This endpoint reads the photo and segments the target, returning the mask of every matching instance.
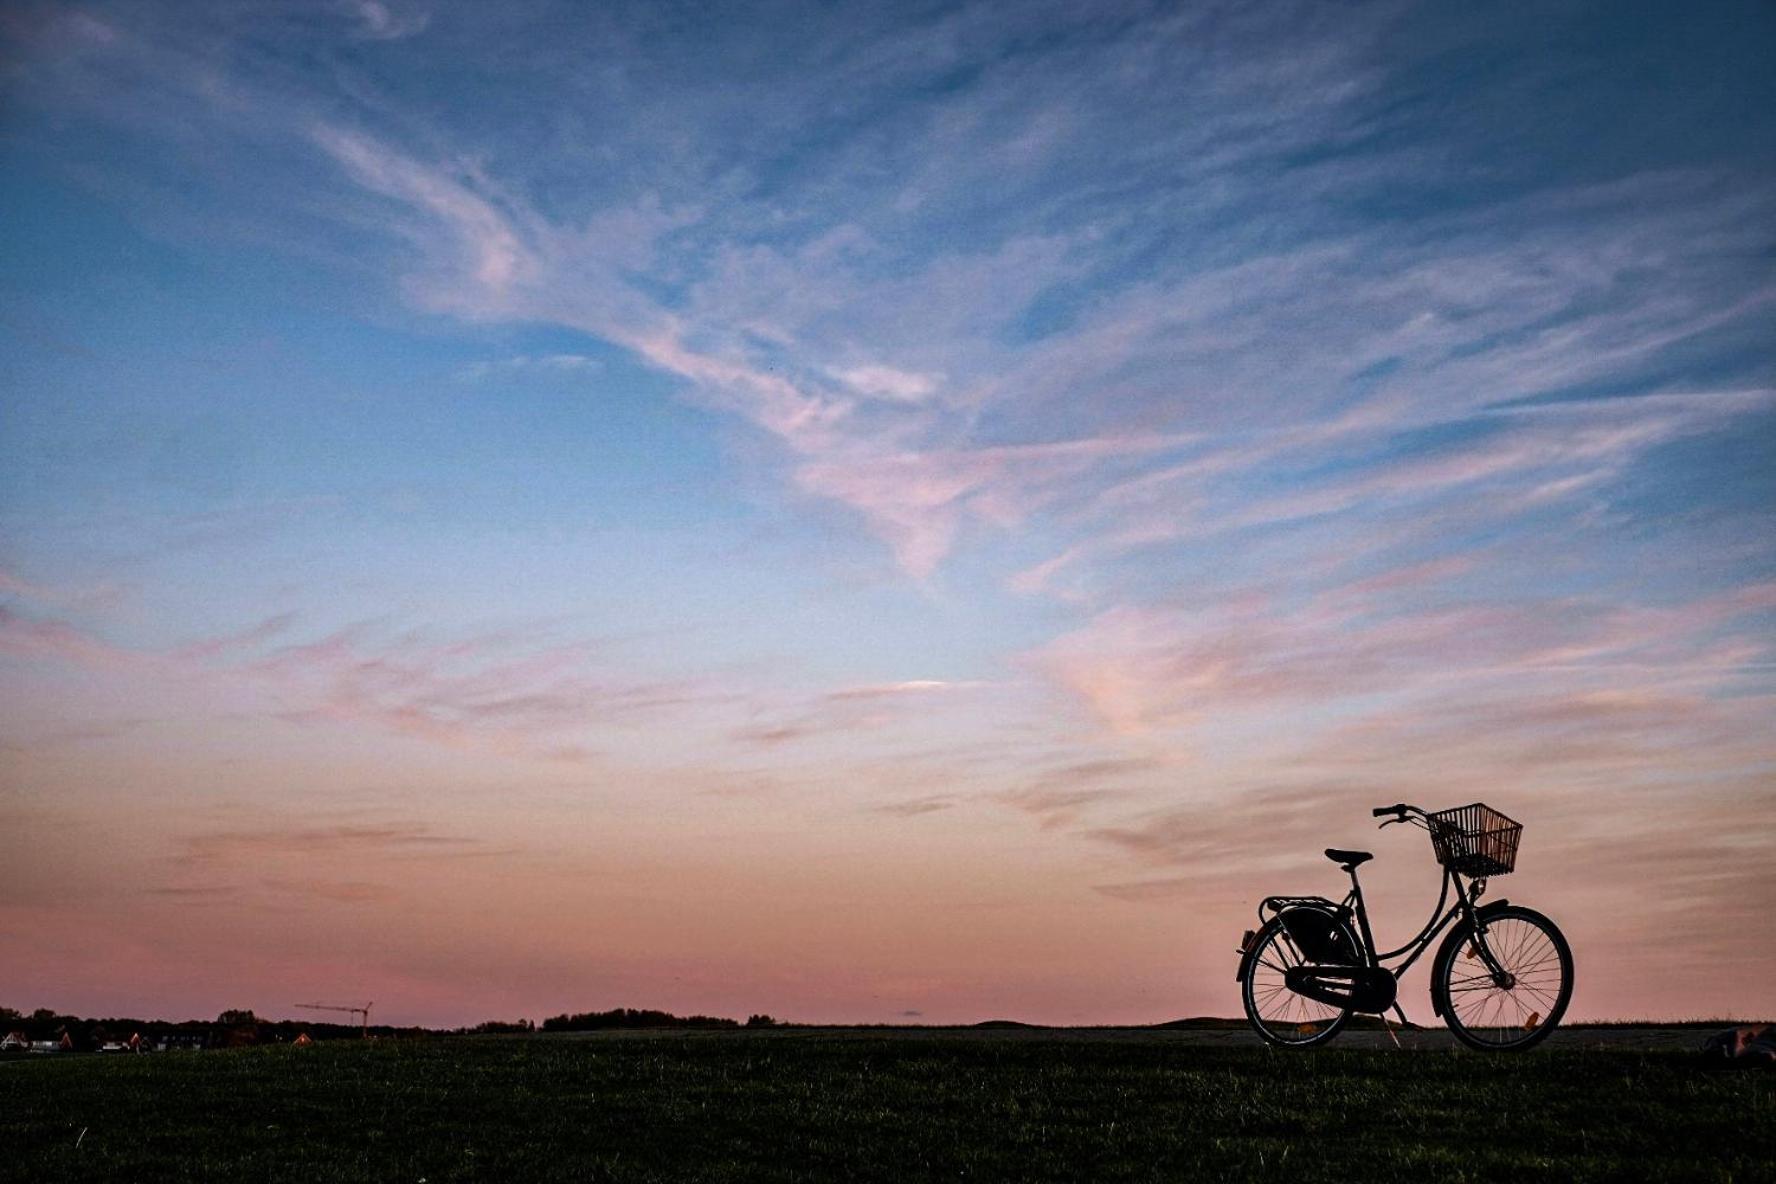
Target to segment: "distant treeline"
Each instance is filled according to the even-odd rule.
[[[113,1044],[126,1044],[136,1037],[145,1048],[214,1048],[290,1042],[305,1034],[313,1041],[362,1037],[363,1026],[293,1020],[265,1021],[246,1008],[225,1010],[213,1021],[193,1020],[173,1021],[124,1017],[85,1018],[42,1007],[28,1013],[0,1006],[0,1041],[15,1033],[30,1042],[63,1042],[70,1051],[94,1051]],[[370,1036],[401,1037],[428,1034],[425,1028],[370,1025]]]
[[[135,1036],[149,1050],[235,1047],[259,1044],[292,1043],[305,1034],[311,1041],[361,1038],[366,1032],[362,1025],[303,1020],[266,1020],[249,1009],[225,1009],[214,1021],[196,1020],[171,1021],[121,1017],[92,1018],[60,1013],[46,1007],[27,1013],[0,1006],[0,1041],[14,1033],[31,1043],[64,1041],[71,1051],[94,1051],[111,1044],[126,1044]],[[521,1019],[514,1021],[490,1021],[471,1027],[447,1029],[371,1024],[367,1030],[371,1037],[398,1038],[445,1034],[522,1034],[536,1031],[535,1022]]]
[[[682,1017],[658,1010],[644,1009],[616,1008],[607,1011],[557,1015],[544,1020],[540,1029],[545,1032],[586,1031],[608,1029],[723,1029],[772,1027],[779,1023],[768,1015],[753,1015],[743,1024],[731,1018],[697,1015]]]
[[[470,1027],[454,1029],[454,1034],[488,1035],[497,1034],[524,1034],[534,1032],[538,1026],[534,1021],[522,1019],[515,1021],[489,1021]]]
[[[196,1020],[172,1021],[122,1017],[88,1018],[40,1008],[28,1013],[0,1006],[0,1041],[14,1034],[29,1043],[52,1042],[74,1051],[96,1051],[109,1045],[128,1044],[134,1037],[145,1050],[236,1047],[259,1044],[292,1043],[305,1034],[311,1041],[362,1038],[363,1026],[320,1021],[263,1019],[248,1009],[225,1009],[214,1021]],[[776,1027],[779,1022],[767,1015],[753,1015],[743,1024],[731,1018],[703,1016],[681,1017],[659,1010],[619,1008],[613,1010],[551,1017],[541,1024],[542,1031],[579,1031],[605,1029],[725,1029]],[[373,1037],[390,1038],[448,1034],[494,1035],[535,1033],[539,1028],[535,1021],[522,1019],[446,1029],[371,1024],[367,1033]]]

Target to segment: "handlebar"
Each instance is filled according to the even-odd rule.
[[[1402,803],[1397,803],[1391,806],[1379,807],[1372,809],[1372,817],[1383,817],[1382,828],[1390,825],[1406,823],[1414,818],[1424,819],[1426,815],[1422,808]],[[1419,825],[1428,825],[1428,823],[1419,823]]]

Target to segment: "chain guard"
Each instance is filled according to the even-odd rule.
[[[1284,976],[1285,985],[1295,993],[1319,1003],[1366,1013],[1381,1013],[1393,1006],[1397,996],[1398,982],[1391,972],[1377,967],[1322,964],[1305,964],[1286,969]]]

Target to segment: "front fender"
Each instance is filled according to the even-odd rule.
[[[1462,943],[1467,940],[1471,928],[1465,919],[1456,923],[1445,937],[1432,962],[1432,984],[1439,982],[1442,967],[1453,957]],[[1504,897],[1474,908],[1475,916],[1483,922],[1491,915],[1510,906],[1510,901]],[[1441,1019],[1445,1013],[1445,1007],[1437,991],[1432,989],[1433,1012]]]

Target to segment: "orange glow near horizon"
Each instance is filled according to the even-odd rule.
[[[376,998],[381,1021],[447,1025],[623,1006],[822,1022],[1152,1023],[1192,1015],[1237,1015],[1232,952],[1261,895],[1288,890],[1340,895],[1343,876],[1317,855],[1320,845],[1370,845],[1382,857],[1364,871],[1380,940],[1394,946],[1414,930],[1435,897],[1436,867],[1420,832],[1369,833],[1368,807],[1442,781],[1434,806],[1483,795],[1526,821],[1521,869],[1492,892],[1545,908],[1568,929],[1581,968],[1573,1018],[1691,1018],[1768,1010],[1769,953],[1743,944],[1767,900],[1722,900],[1709,889],[1724,876],[1758,883],[1770,818],[1746,819],[1730,778],[1711,795],[1622,795],[1600,813],[1590,793],[1545,781],[1534,798],[1491,789],[1523,774],[1503,732],[1492,733],[1491,764],[1442,778],[1396,757],[1393,782],[1225,797],[1193,789],[1198,805],[1159,807],[1114,827],[1088,821],[1112,794],[1088,788],[1107,774],[1202,788],[1259,758],[1243,744],[1212,774],[1201,751],[1164,757],[1162,744],[1117,725],[1100,740],[1124,754],[1060,767],[1008,793],[999,755],[938,786],[893,763],[854,762],[838,777],[816,767],[745,781],[659,733],[665,767],[514,756],[505,740],[464,748],[428,730],[295,717],[284,722],[222,721],[194,749],[191,735],[89,737],[7,754],[8,769],[39,791],[5,813],[10,843],[0,930],[10,1004],[101,1014],[196,1016],[243,1005],[270,1016],[311,995]],[[1001,688],[898,692],[884,729],[946,725],[960,695],[1008,709]],[[1618,769],[1640,742],[1604,752],[1594,728],[1571,758],[1537,749],[1538,768]],[[130,663],[88,666],[123,698],[146,693]],[[1430,1022],[1423,984],[1409,976],[1403,998],[1412,1019]],[[190,695],[244,702],[204,681],[237,677],[211,670],[188,685]],[[1356,759],[1345,746],[1314,758],[1334,768]],[[1670,956],[1675,948],[1711,967],[1699,977]],[[1770,755],[1759,737],[1732,762]]]

